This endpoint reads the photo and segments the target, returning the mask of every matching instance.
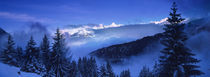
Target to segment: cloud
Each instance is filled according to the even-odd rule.
[[[25,14],[19,14],[7,12],[0,12],[0,17],[2,17],[15,20],[25,22],[31,21],[44,23],[48,23],[53,22],[51,19],[43,18],[38,18]]]
[[[117,24],[114,22],[113,21],[111,25],[107,25],[103,26],[106,28],[119,27],[124,25],[122,24]]]
[[[68,29],[62,29],[61,32],[69,35],[73,37],[82,37],[80,36],[89,37],[95,37],[93,35],[94,33],[91,29],[90,31],[91,27],[87,26],[83,26],[83,27],[74,28]]]
[[[79,46],[87,43],[87,41],[78,41],[70,43],[69,47],[70,46]]]
[[[166,18],[162,19],[159,21],[152,21],[149,23],[160,24],[168,24],[168,20],[167,22],[168,18],[167,16]],[[185,20],[181,22],[184,23],[188,23],[190,19],[189,18],[185,18]]]
[[[91,28],[94,29],[96,30],[99,29],[111,28],[114,27],[120,27],[124,25],[122,24],[117,24],[114,22],[111,23],[113,24],[107,25],[99,24],[99,26],[95,26]]]
[[[112,24],[108,25],[98,24],[100,25],[94,26],[85,25],[75,28],[66,28],[61,30],[61,32],[66,34],[67,33],[69,35],[75,37],[73,36],[79,37],[83,36],[84,37],[94,37],[94,31],[92,30],[106,29],[107,28],[120,27],[124,25],[122,24],[117,24],[113,22]]]
[[[29,24],[24,26],[24,28],[16,30],[10,33],[13,37],[15,42],[16,42],[16,45],[24,47],[27,43],[27,42],[30,38],[32,35],[34,39],[37,43],[38,46],[40,41],[41,42],[44,35],[46,34],[48,37],[51,37],[50,33],[46,26],[38,22],[32,22],[30,23]],[[52,38],[48,38],[50,39]]]
[[[159,21],[152,21],[149,23],[160,24],[166,24],[167,23],[167,19],[169,18],[165,17],[167,18],[162,19]]]

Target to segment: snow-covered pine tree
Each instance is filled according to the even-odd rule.
[[[106,66],[108,77],[115,77],[115,75],[109,62],[108,60]]]
[[[143,66],[143,68],[140,72],[139,77],[153,77],[152,72],[150,72],[149,68],[145,66]]]
[[[69,49],[66,45],[65,42],[64,36],[61,34],[59,29],[58,28],[55,34],[54,41],[51,54],[50,57],[51,66],[50,71],[51,69],[51,75],[54,75],[56,77],[62,77],[66,76],[68,72],[70,69],[70,63],[66,56]]]
[[[105,65],[102,65],[100,68],[100,70],[99,77],[108,77],[107,71]]]
[[[42,72],[43,68],[43,66],[42,66],[40,61],[39,58],[39,53],[40,53],[39,49],[35,46],[36,44],[32,36],[31,36],[30,40],[29,40],[27,45],[26,48],[25,52],[26,52],[24,56],[23,57],[23,64],[21,68],[22,71],[31,72],[39,74]]]
[[[15,43],[14,42],[11,35],[9,35],[8,38],[5,48],[1,53],[0,56],[0,61],[1,61],[6,64],[8,64],[14,66],[18,66],[17,63],[16,56],[16,52],[14,48]]]
[[[16,58],[18,66],[19,67],[23,66],[22,65],[23,57],[24,53],[23,55],[23,49],[22,48],[18,46],[16,49],[17,55],[16,53]]]
[[[16,66],[20,68],[18,72],[17,71],[18,75],[21,75],[21,67],[23,66],[23,62],[22,62],[24,59],[23,55],[24,57],[23,49],[22,48],[18,46],[16,49],[17,55],[16,54],[17,65],[19,66]]]
[[[130,71],[129,70],[125,70],[120,73],[120,77],[132,77],[130,75]]]
[[[170,16],[167,21],[170,23],[168,24],[166,24],[164,30],[165,30],[164,35],[164,37],[161,42],[166,48],[165,48],[161,51],[163,54],[163,56],[160,56],[160,60],[159,61],[161,68],[160,77],[172,77],[174,72],[178,67],[180,65],[184,67],[185,75],[187,77],[189,77],[195,75],[200,75],[203,73],[195,68],[199,68],[199,66],[193,64],[200,62],[201,61],[193,57],[196,54],[192,54],[190,49],[186,47],[184,42],[187,40],[187,36],[184,31],[185,24],[181,23],[185,19],[181,17],[181,14],[177,14],[177,9],[175,1],[171,9],[173,11],[169,14]]]
[[[40,57],[41,55],[40,59],[41,57],[41,61],[46,70],[44,71],[46,72],[44,76],[45,77],[51,76],[49,74],[51,64],[50,59],[50,44],[49,46],[50,43],[48,39],[47,35],[44,35],[43,39],[40,45],[40,50],[41,52]]]

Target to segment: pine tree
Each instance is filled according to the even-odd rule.
[[[87,64],[88,66],[87,59],[86,57],[82,57],[84,58],[79,58],[78,64],[78,68],[79,72],[80,73],[82,77],[88,76],[89,71],[88,68]]]
[[[82,75],[83,68],[81,67],[83,67],[82,62],[81,56],[78,60],[78,67],[77,65],[78,69],[78,72],[81,77]]]
[[[102,65],[100,68],[100,70],[99,77],[108,77],[107,71],[105,65]]]
[[[78,77],[78,71],[76,61],[72,61],[71,64],[70,68],[71,66],[69,73],[68,72],[68,77]]]
[[[23,63],[24,57],[23,58],[24,54],[22,48],[18,46],[16,49],[17,55],[16,53],[17,66],[17,67],[22,68],[23,65],[24,67]],[[18,72],[18,75],[21,75],[21,68]]]
[[[9,35],[8,38],[7,43],[4,50],[3,51],[2,53],[1,51],[0,59],[3,63],[15,66],[17,66],[17,61],[15,57],[16,57],[16,52],[14,48],[15,43],[14,42],[11,35]]]
[[[43,68],[42,69],[42,65],[40,65],[39,54],[40,53],[38,48],[35,46],[36,44],[32,36],[31,37],[26,47],[26,51],[25,49],[26,54],[22,57],[24,57],[23,64],[23,66],[21,68],[22,71],[31,72],[35,73],[40,74]]]
[[[51,69],[51,75],[55,75],[55,77],[62,77],[66,76],[68,72],[70,69],[69,65],[70,63],[68,59],[67,58],[66,54],[68,51],[68,47],[66,46],[64,37],[60,32],[58,28],[55,34],[55,35],[54,39],[53,37],[54,41],[52,49],[52,52],[50,58],[51,66],[50,71]]]
[[[152,72],[153,77],[159,77],[159,74],[160,70],[159,66],[157,62],[155,62],[155,66],[154,64]]]
[[[130,75],[130,71],[129,70],[125,70],[120,73],[120,77],[132,77]]]
[[[97,66],[96,61],[92,56],[89,60],[88,64],[91,66],[89,66],[90,72],[90,77],[98,77],[98,70]]]
[[[139,75],[139,77],[153,77],[152,74],[152,72],[150,72],[149,68],[145,66],[144,66]]]
[[[201,75],[202,73],[201,71],[194,69],[200,67],[192,64],[197,63],[201,61],[192,57],[196,54],[193,54],[191,53],[189,48],[186,47],[184,42],[187,40],[187,36],[184,31],[185,24],[184,24],[181,22],[185,20],[181,17],[181,14],[177,14],[177,11],[176,4],[174,1],[172,8],[171,7],[172,12],[169,14],[170,16],[167,21],[170,23],[168,24],[166,24],[164,30],[166,31],[163,33],[164,37],[161,42],[166,48],[165,48],[161,51],[163,54],[163,56],[160,56],[160,60],[159,61],[161,68],[160,77],[172,77],[175,70],[177,70],[178,66],[180,65],[184,67],[185,75],[185,77],[189,77],[193,75]]]
[[[48,39],[47,35],[44,35],[44,37],[40,45],[41,55],[40,54],[42,63],[43,64],[46,70],[46,72],[45,77],[48,77],[49,76],[50,66],[51,65],[50,58],[50,47],[49,43],[50,43]]]
[[[111,66],[109,62],[107,60],[106,70],[107,68],[108,77],[115,77],[114,73]]]
[[[16,49],[17,55],[16,53],[16,58],[18,66],[19,67],[23,66],[22,65],[23,57],[24,53],[23,55],[23,49],[21,47],[17,47]]]

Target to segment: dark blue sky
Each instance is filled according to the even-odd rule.
[[[160,20],[168,16],[172,2],[176,1],[179,8],[179,12],[181,12],[184,17],[190,18],[194,18],[203,17],[209,15],[210,5],[210,1],[206,0],[32,0],[0,0],[0,27],[12,27],[21,25],[25,24],[29,22],[40,22],[47,25],[54,26],[59,26],[71,24],[86,24],[90,23],[99,24],[110,24],[114,22],[121,24],[143,23],[147,23],[147,22]]]

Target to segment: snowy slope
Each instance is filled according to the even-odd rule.
[[[11,66],[1,63],[0,64],[0,77],[42,77],[38,75],[33,73],[29,73],[21,72],[21,75],[18,75],[19,68]]]

